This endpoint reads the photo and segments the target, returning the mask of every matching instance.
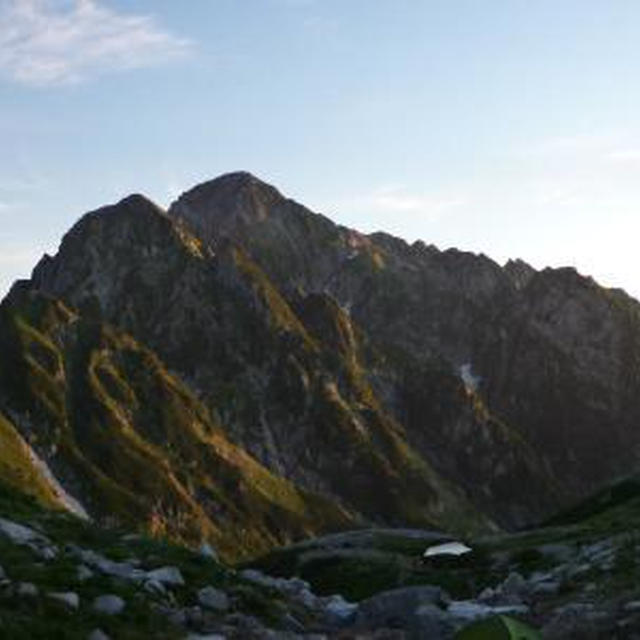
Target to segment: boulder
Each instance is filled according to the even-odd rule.
[[[39,591],[36,585],[30,582],[20,582],[16,587],[16,595],[23,597],[28,597],[33,598],[38,596]]]
[[[333,627],[340,627],[345,626],[354,620],[358,605],[347,601],[340,595],[334,595],[322,600],[322,604],[324,608],[324,617],[327,624]]]
[[[510,573],[501,586],[501,591],[507,595],[522,596],[528,590],[528,586],[527,582],[522,575],[515,571]]]
[[[14,544],[27,547],[43,560],[52,560],[57,556],[58,550],[48,538],[42,534],[24,525],[2,518],[0,518],[0,533],[10,540]]]
[[[149,593],[158,594],[165,594],[166,590],[165,586],[157,580],[151,579],[150,580],[146,580],[143,586],[144,590]]]
[[[615,617],[613,613],[596,609],[592,603],[570,603],[556,609],[542,629],[542,634],[545,639],[554,640],[563,640],[569,638],[578,638],[585,640],[614,636],[611,632]]]
[[[206,586],[198,591],[197,595],[199,604],[204,608],[210,610],[222,612],[228,610],[229,606],[229,600],[227,594],[224,592],[211,586]]]
[[[183,586],[185,582],[179,568],[172,566],[166,566],[147,572],[146,575],[147,580],[152,580],[168,586]]]
[[[406,628],[414,621],[417,610],[424,605],[443,605],[447,598],[443,591],[440,587],[426,585],[401,588],[382,592],[375,595],[359,604],[355,618],[355,624],[357,628],[372,629],[388,627],[393,628]]]
[[[87,640],[110,640],[109,636],[102,631],[101,629],[97,628],[92,631],[87,638]]]
[[[48,597],[62,604],[68,608],[76,611],[79,607],[80,601],[78,594],[74,592],[52,592],[48,593]]]
[[[427,638],[430,640],[449,640],[452,636],[455,629],[454,624],[447,612],[432,604],[424,604],[416,609],[408,627],[405,629],[408,640],[422,640]]]
[[[99,554],[91,550],[86,550],[78,549],[76,553],[83,563],[105,575],[118,578],[127,581],[140,582],[144,580],[147,573],[124,562],[116,562],[106,558]]]
[[[79,582],[84,582],[92,578],[94,574],[86,565],[82,564],[77,567],[76,572],[76,576]]]
[[[199,549],[200,556],[211,559],[218,562],[218,556],[214,548],[210,544],[203,542]]]
[[[105,615],[118,615],[125,609],[126,603],[121,597],[113,594],[107,594],[96,597],[92,605],[92,609],[97,613]]]

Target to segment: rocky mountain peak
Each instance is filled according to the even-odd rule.
[[[260,180],[249,172],[238,171],[223,175],[199,185],[181,195],[170,207],[168,215],[184,220],[192,228],[204,237],[213,240],[226,236],[234,236],[236,231],[264,221],[270,216],[275,205],[286,200],[276,188]]]

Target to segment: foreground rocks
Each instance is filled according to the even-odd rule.
[[[553,532],[556,542],[533,543],[525,537],[505,536],[478,542],[485,552],[460,559],[419,561],[421,554],[412,560],[406,549],[420,549],[437,536],[432,532],[377,530],[342,534],[300,544],[292,548],[304,562],[299,566],[305,573],[314,562],[327,580],[327,567],[342,566],[340,583],[345,590],[353,578],[343,567],[357,571],[371,562],[383,573],[390,566],[403,567],[405,578],[423,583],[378,589],[369,596],[351,599],[301,578],[271,575],[254,567],[235,571],[215,561],[215,552],[190,551],[138,536],[113,536],[83,523],[78,538],[61,539],[59,527],[47,530],[48,521],[19,522],[3,517],[0,534],[0,636],[15,617],[24,616],[24,629],[39,622],[32,612],[49,609],[64,629],[85,629],[83,637],[93,640],[115,639],[142,622],[145,637],[206,638],[224,639],[392,640],[451,640],[457,631],[475,621],[498,614],[513,616],[541,630],[544,638],[630,639],[640,636],[640,589],[636,584],[636,563],[640,558],[640,539],[625,533],[559,543],[558,536],[571,537],[571,530]],[[6,637],[49,637],[35,633],[13,632]],[[429,580],[448,580],[453,587],[429,584]]]

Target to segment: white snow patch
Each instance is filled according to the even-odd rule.
[[[464,364],[459,367],[459,375],[463,382],[468,393],[471,393],[476,391],[481,379],[479,376],[475,376],[472,372],[472,366],[469,362]]]
[[[428,547],[424,552],[423,557],[431,557],[443,555],[448,555],[459,556],[470,552],[472,549],[463,543],[455,541],[445,543]]]

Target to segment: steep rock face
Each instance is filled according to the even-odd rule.
[[[65,237],[56,259],[45,258],[35,269],[30,287],[61,298],[84,318],[118,327],[152,349],[202,400],[230,437],[279,475],[329,496],[358,517],[385,522],[454,526],[466,529],[490,526],[490,520],[473,508],[463,490],[441,476],[430,463],[410,449],[402,427],[377,399],[361,362],[361,343],[348,315],[325,294],[300,295],[288,301],[243,248],[224,236],[212,249],[143,198],[135,197],[85,216]]]
[[[408,440],[439,469],[467,487],[476,500],[484,491],[487,505],[500,502],[503,521],[521,522],[557,506],[548,490],[562,503],[579,499],[613,477],[631,470],[638,464],[640,437],[632,426],[638,423],[638,332],[640,305],[620,291],[604,289],[570,269],[548,269],[539,273],[522,261],[512,261],[502,268],[487,258],[453,250],[441,252],[418,241],[411,245],[381,232],[367,236],[327,223],[326,219],[285,198],[263,198],[260,218],[241,228],[231,223],[221,234],[236,239],[288,297],[296,290],[327,293],[333,296],[367,337],[369,346],[380,358],[379,376],[374,361],[368,362],[376,390],[396,418],[406,427]],[[428,376],[434,369],[459,378],[486,419],[478,430],[473,418],[434,420],[433,407],[439,405],[411,387],[414,377]],[[206,198],[195,202],[188,193],[171,206],[170,214],[201,232],[204,242],[219,243],[221,236],[209,235],[200,222],[217,210],[216,181],[212,182]],[[513,489],[532,476],[526,501],[518,500]],[[217,180],[234,182],[239,193],[248,188],[247,179],[231,175]],[[498,436],[506,444],[483,447]],[[250,188],[256,199],[260,190],[253,178]],[[417,400],[418,411],[409,409],[408,397]],[[497,497],[506,494],[512,510]],[[494,473],[479,472],[485,462]],[[300,232],[303,223],[314,232]],[[450,396],[444,404],[455,408]],[[309,269],[321,277],[307,276]],[[541,501],[535,498],[541,487]]]
[[[482,372],[490,382],[485,386],[489,403],[505,421],[518,424],[522,432],[536,449],[544,451],[546,459],[555,474],[575,493],[589,492],[605,481],[631,471],[638,465],[640,404],[638,397],[640,385],[640,305],[620,291],[603,289],[590,279],[582,277],[572,269],[546,270],[536,275],[522,291],[522,300],[504,306],[495,341],[487,343]]]
[[[131,336],[140,347],[148,349],[210,415],[220,435],[257,458],[275,475],[331,498],[335,510],[326,522],[339,523],[337,503],[353,517],[392,524],[436,525],[465,529],[491,526],[491,519],[509,527],[545,517],[637,465],[637,364],[640,357],[638,304],[623,294],[605,289],[569,270],[536,271],[521,261],[501,267],[486,257],[404,241],[382,233],[366,235],[333,224],[244,172],[207,182],[180,197],[167,214],[139,195],[84,216],[65,237],[56,257],[42,259],[25,288],[34,295],[45,294],[83,320]],[[272,525],[259,530],[267,537],[302,532],[299,524],[283,533]],[[137,428],[149,428],[147,415]]]

